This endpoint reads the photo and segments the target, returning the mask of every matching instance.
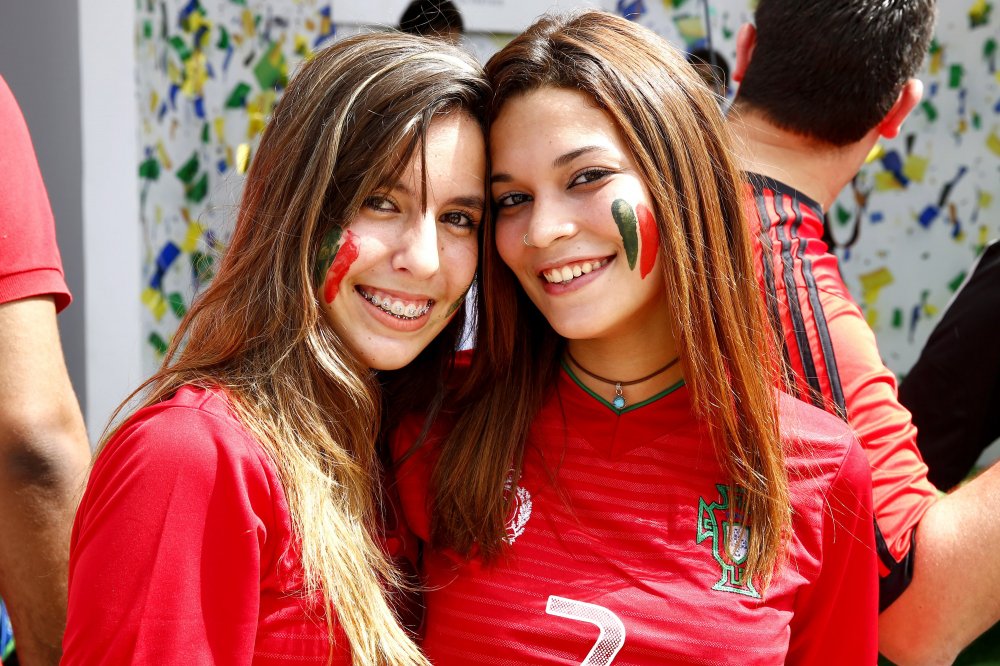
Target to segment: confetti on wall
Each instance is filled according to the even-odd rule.
[[[147,349],[145,371],[154,370],[197,291],[210,280],[231,231],[241,183],[269,114],[297,64],[336,39],[360,30],[331,23],[331,0],[138,0],[136,35],[138,69],[141,154],[137,156],[144,247],[142,305]],[[907,121],[899,138],[878,145],[853,185],[845,190],[831,209],[831,224],[846,281],[876,332],[886,363],[898,373],[908,370],[964,272],[989,240],[1000,235],[1000,74],[997,38],[1000,18],[986,0],[959,0],[940,4],[936,36],[919,77],[925,82],[925,98]],[[716,0],[709,3],[710,32],[705,29],[704,4],[692,0],[601,0],[602,6],[649,27],[684,50],[711,45],[733,64],[736,30],[751,17],[756,0]],[[509,41],[510,35],[468,35],[465,44],[483,61]]]

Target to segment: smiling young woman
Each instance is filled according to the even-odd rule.
[[[429,428],[421,415],[403,423],[393,442],[405,514],[416,533],[434,547],[423,556],[428,587],[425,650],[435,664],[760,664],[873,663],[876,655],[876,567],[868,465],[851,432],[832,416],[778,392],[774,341],[763,316],[743,210],[742,188],[719,109],[711,93],[674,48],[638,25],[598,11],[564,18],[544,17],[492,58],[486,69],[494,89],[490,112],[491,191],[496,213],[485,227],[477,343],[466,382]]]
[[[460,305],[476,271],[478,235],[485,195],[485,148],[480,120],[488,89],[479,67],[469,55],[439,42],[397,34],[369,34],[340,41],[302,65],[274,110],[248,174],[233,237],[218,274],[183,320],[160,371],[140,387],[141,404],[103,440],[76,519],[70,554],[69,615],[62,663],[415,665],[428,663],[397,616],[397,602],[408,585],[390,559],[405,556],[414,542],[405,532],[386,534],[393,526],[392,499],[383,493],[379,429],[405,399],[407,405],[434,400],[463,326]]]

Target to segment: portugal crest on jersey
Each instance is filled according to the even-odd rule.
[[[749,538],[751,527],[747,524],[745,508],[745,494],[742,488],[721,484],[716,484],[720,499],[707,503],[704,498],[699,498],[696,544],[700,544],[709,539],[712,543],[712,555],[721,568],[721,578],[712,586],[714,590],[736,593],[757,598],[761,597],[745,574],[745,564],[749,549]]]
[[[509,545],[513,543],[523,532],[531,514],[532,506],[531,494],[525,489],[519,486],[514,486],[512,476],[509,472],[505,485],[505,493],[514,493],[511,513],[506,524],[506,535],[503,540]]]

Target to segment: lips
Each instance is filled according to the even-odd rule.
[[[542,271],[540,275],[550,284],[559,284],[566,283],[587,274],[604,266],[611,260],[607,257],[602,259],[572,262]]]
[[[405,298],[368,286],[355,286],[357,291],[363,298],[390,315],[403,320],[415,320],[427,314],[436,302],[432,299],[415,299]]]

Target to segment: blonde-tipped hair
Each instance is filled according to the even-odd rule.
[[[775,340],[765,320],[754,274],[740,175],[731,153],[728,132],[714,97],[676,49],[650,31],[624,19],[602,12],[587,12],[561,17],[543,17],[498,53],[485,66],[494,93],[489,116],[494,119],[510,99],[544,87],[572,89],[590,97],[619,130],[650,193],[661,244],[662,274],[674,318],[672,322],[696,416],[708,426],[722,467],[747,496],[744,509],[752,522],[747,571],[766,584],[781,554],[791,515],[788,484],[777,420]],[[491,557],[502,552],[512,494],[503,492],[509,469],[519,476],[527,431],[557,376],[563,343],[523,292],[514,275],[500,260],[489,219],[483,232],[477,349],[467,383],[456,398],[457,424],[446,439],[432,481],[433,497],[432,538],[437,545]]]
[[[164,399],[185,384],[224,390],[235,414],[269,454],[282,481],[304,570],[304,596],[321,599],[332,641],[337,622],[348,638],[354,664],[364,666],[428,663],[398,620],[389,597],[405,590],[406,583],[387,559],[377,535],[381,467],[377,440],[384,407],[379,377],[358,360],[327,322],[316,296],[315,268],[323,235],[353,219],[370,193],[394,183],[411,158],[423,159],[423,138],[434,116],[460,112],[480,120],[488,90],[479,65],[468,55],[443,43],[398,33],[360,34],[335,44],[302,65],[278,103],[249,170],[232,240],[216,277],[181,323],[160,370],[137,390],[142,407]],[[419,366],[449,358],[462,321],[455,321],[414,363]]]

